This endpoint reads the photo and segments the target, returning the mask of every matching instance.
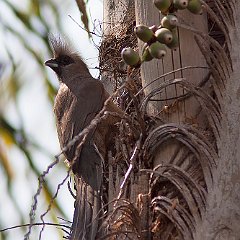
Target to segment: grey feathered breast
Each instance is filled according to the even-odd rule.
[[[104,101],[105,101],[104,88],[101,82],[92,78],[87,80],[81,79],[76,79],[76,85],[73,90],[63,83],[61,84],[56,97],[54,107],[54,112],[56,116],[56,122],[58,131],[58,135],[60,143],[61,148],[67,145],[67,144],[71,139],[82,131],[85,127],[89,125],[91,121],[100,110],[102,109]],[[72,146],[66,153],[66,158],[70,161],[74,158],[76,146]]]

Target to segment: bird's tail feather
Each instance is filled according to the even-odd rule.
[[[70,240],[95,240],[96,236],[97,236],[98,226],[99,211],[101,207],[101,202],[100,195],[88,185],[85,183],[80,180],[82,179],[78,179],[77,194],[76,198],[74,215],[73,220],[71,236]]]
[[[97,235],[98,229],[99,217],[99,213],[101,206],[101,196],[100,191],[102,180],[102,160],[100,155],[96,150],[94,145],[84,145],[82,149],[78,165],[78,171],[80,177],[76,177],[75,181],[76,185],[76,195],[75,208],[73,220],[72,228],[70,236],[70,240],[95,240]]]

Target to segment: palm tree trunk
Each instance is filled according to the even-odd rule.
[[[145,96],[142,100],[141,107],[141,112],[155,121],[155,126],[149,129],[142,145],[142,167],[132,181],[127,197],[134,205],[138,209],[141,223],[141,238],[149,239],[236,239],[240,236],[239,229],[239,160],[239,124],[240,108],[239,104],[240,88],[238,79],[240,55],[238,44],[240,37],[240,19],[237,14],[240,9],[240,3],[233,1],[210,0],[202,3],[204,7],[204,15],[193,15],[186,10],[177,12],[177,16],[179,20],[178,33],[180,45],[176,51],[168,50],[167,54],[163,60],[155,60],[141,65],[141,78]],[[159,25],[162,17],[154,6],[152,1],[142,0],[135,0],[135,7],[136,24],[143,24],[148,26]],[[123,20],[127,11],[123,7],[132,6],[133,2],[125,0],[123,6],[117,1],[105,1],[105,14],[109,29],[126,24]],[[109,202],[116,197],[122,180],[117,179],[119,184],[109,184]],[[143,46],[139,41],[140,53]],[[105,26],[105,34],[109,31]],[[115,175],[109,179],[115,179]]]

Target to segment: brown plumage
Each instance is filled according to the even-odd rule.
[[[56,116],[58,137],[62,149],[65,145],[85,128],[102,108],[109,95],[105,90],[103,85],[100,81],[95,79],[91,76],[87,67],[82,58],[69,47],[59,39],[52,38],[51,42],[54,58],[46,61],[45,65],[55,71],[60,82],[60,87],[56,96],[54,106],[54,112]],[[70,240],[88,239],[87,240],[95,239],[98,225],[96,215],[100,208],[100,194],[102,179],[102,159],[97,148],[99,146],[104,147],[105,136],[107,132],[107,128],[115,123],[117,119],[108,118],[98,129],[94,129],[88,136],[76,161],[72,167],[75,177],[77,196],[75,204],[75,210]],[[76,155],[76,149],[78,142],[65,152],[66,159],[71,163]],[[109,110],[121,112],[113,103],[109,103]],[[94,135],[98,136],[99,145],[95,140]],[[105,149],[99,149],[101,153],[105,153]]]

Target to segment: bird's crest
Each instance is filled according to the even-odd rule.
[[[56,37],[57,36],[50,35],[49,38],[49,42],[55,59],[56,58],[60,56],[67,55],[65,56],[70,56],[75,59],[79,59],[83,60],[79,53],[73,50],[73,48],[63,40],[60,36]]]

